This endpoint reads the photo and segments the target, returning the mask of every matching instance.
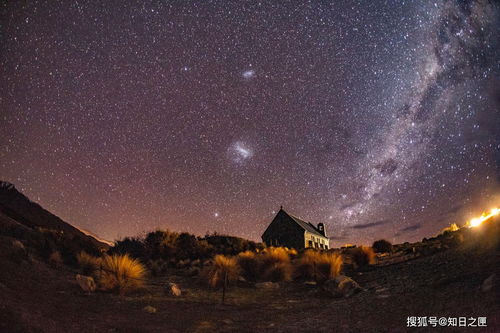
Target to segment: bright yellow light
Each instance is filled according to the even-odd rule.
[[[470,226],[472,227],[476,227],[480,225],[483,221],[481,218],[475,218],[470,221]]]
[[[471,219],[469,223],[469,227],[477,227],[487,220],[494,216],[498,215],[500,213],[500,209],[498,208],[493,208],[489,214],[487,215],[484,213],[479,217]]]

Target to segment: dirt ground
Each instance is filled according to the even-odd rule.
[[[0,332],[7,332],[371,332],[439,331],[456,332],[466,331],[481,332],[500,332],[500,314],[498,286],[499,251],[448,250],[433,255],[383,267],[375,267],[363,272],[349,272],[351,276],[366,290],[348,298],[331,298],[318,287],[297,282],[281,284],[279,289],[258,289],[254,287],[232,286],[229,290],[226,305],[220,305],[220,293],[207,288],[199,278],[174,275],[153,279],[145,289],[124,297],[102,292],[87,294],[80,290],[75,280],[75,273],[64,267],[54,268],[36,260],[16,262],[0,254]],[[487,328],[407,328],[408,316],[465,317],[487,317]],[[184,293],[179,297],[169,296],[161,286],[169,282],[178,283]],[[493,289],[485,292],[481,290],[481,284],[494,273],[496,277]],[[156,313],[148,313],[143,308],[148,305],[157,309]]]

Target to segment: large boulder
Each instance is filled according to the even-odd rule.
[[[360,291],[364,290],[359,284],[349,277],[342,275],[340,275],[333,279],[326,281],[323,285],[323,289],[329,294],[334,297],[349,297]]]
[[[96,285],[94,280],[92,277],[78,274],[76,276],[76,280],[81,289],[86,292],[94,292],[96,288]]]

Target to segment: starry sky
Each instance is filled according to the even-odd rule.
[[[225,1],[3,1],[0,6],[0,179],[9,181],[35,201],[67,221],[111,240],[161,227],[201,235],[213,231],[258,240],[280,206],[291,213],[314,223],[324,222],[333,245],[369,243],[383,237],[395,242],[412,241],[433,235],[452,222],[460,223],[500,203],[500,7],[497,1]]]

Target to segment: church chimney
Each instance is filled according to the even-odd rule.
[[[318,227],[317,228],[320,233],[324,236],[326,237],[326,232],[325,227],[323,223],[318,223]]]

